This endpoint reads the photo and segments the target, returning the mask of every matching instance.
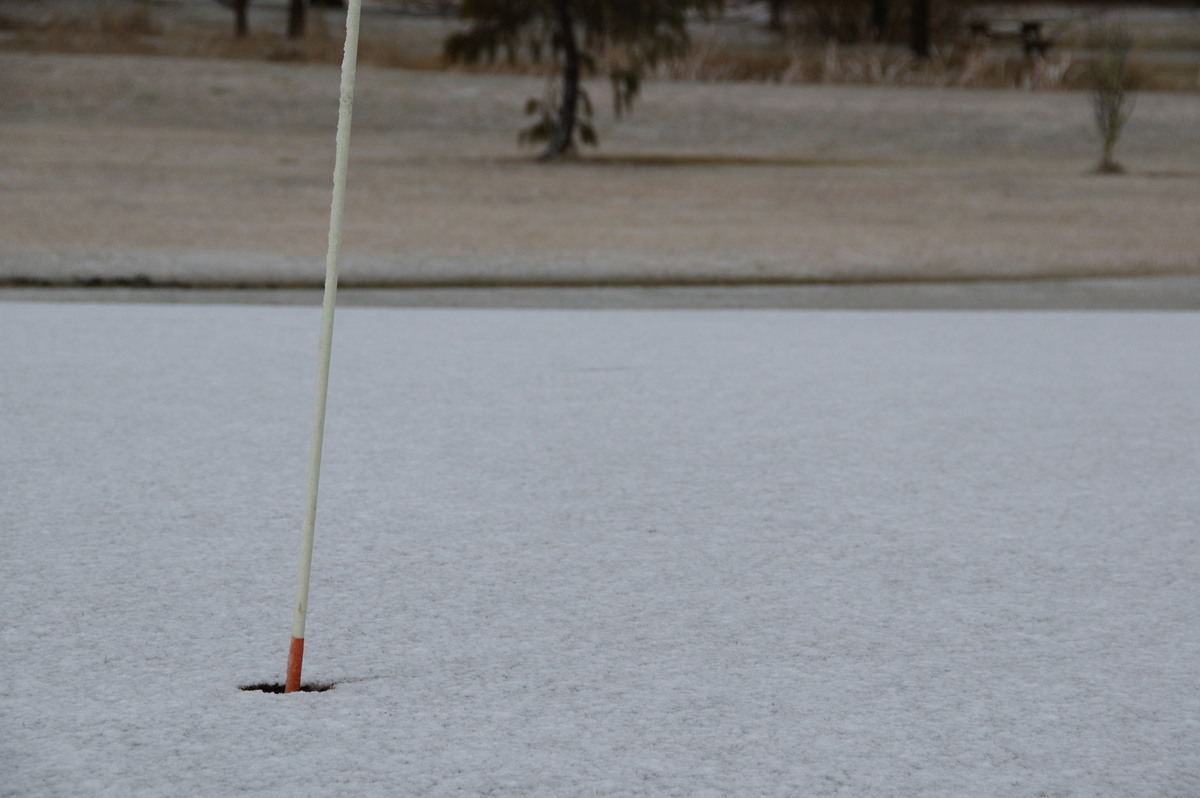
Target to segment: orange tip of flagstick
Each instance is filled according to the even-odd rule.
[[[290,645],[284,693],[300,691],[304,639],[292,637]]]

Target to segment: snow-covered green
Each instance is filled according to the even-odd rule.
[[[239,685],[282,680],[289,630],[319,312],[314,308],[11,304],[0,308],[0,795],[39,796],[1056,795],[1193,796],[1200,793],[1200,318],[1193,314],[653,312],[340,309],[335,339],[306,653],[306,680],[337,682],[332,691],[283,696],[239,691]]]

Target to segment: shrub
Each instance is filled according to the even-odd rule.
[[[1113,174],[1123,171],[1114,158],[1114,150],[1123,128],[1132,112],[1128,63],[1133,40],[1127,29],[1121,25],[1110,23],[1097,28],[1092,34],[1092,45],[1096,52],[1096,59],[1091,68],[1092,98],[1096,124],[1103,142],[1102,157],[1098,168],[1101,173]]]

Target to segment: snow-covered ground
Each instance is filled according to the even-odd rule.
[[[319,311],[307,308],[15,304],[0,305],[0,796],[700,795],[1193,796],[1200,794],[1200,317],[1193,314],[669,312],[341,309],[337,321],[305,678],[338,682],[332,691],[284,696],[239,691],[240,684],[282,680],[290,621]]]

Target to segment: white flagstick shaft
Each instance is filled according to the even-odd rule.
[[[336,151],[328,242],[327,263],[321,330],[319,341],[316,393],[310,442],[307,485],[292,632],[286,676],[285,692],[294,692],[300,689],[306,619],[327,397],[338,277],[338,267],[344,210],[361,7],[361,0],[350,0],[347,11],[345,48],[342,66],[339,111],[336,139]]]

